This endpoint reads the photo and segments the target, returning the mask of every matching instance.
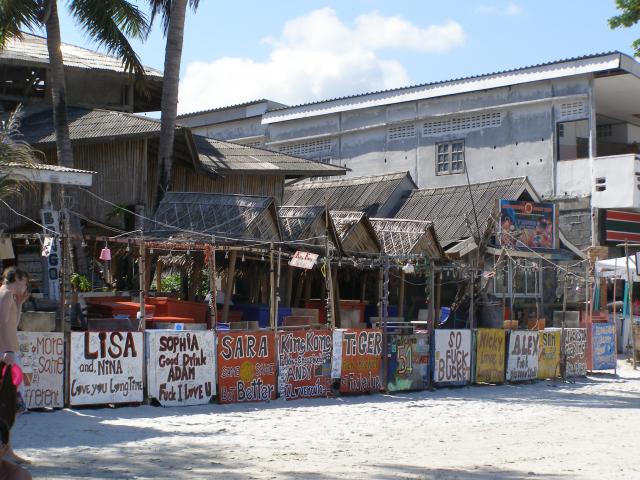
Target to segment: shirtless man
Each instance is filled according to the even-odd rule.
[[[29,278],[27,273],[14,267],[8,267],[3,274],[3,283],[0,287],[0,360],[12,364],[14,363],[20,365],[18,354],[18,344],[17,329],[20,318],[22,306],[29,296],[28,287],[28,282]],[[4,458],[20,463],[26,463],[27,461],[17,456],[13,451],[9,444]]]

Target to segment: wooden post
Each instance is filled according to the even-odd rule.
[[[217,325],[217,305],[216,300],[217,294],[217,290],[215,278],[216,272],[216,263],[215,256],[216,250],[215,245],[211,245],[210,255],[208,263],[208,274],[210,297],[209,307],[210,309],[210,327],[215,333]]]
[[[341,320],[340,305],[340,291],[339,284],[337,276],[337,266],[332,271],[332,275],[331,277],[333,285],[333,293],[332,298],[334,299],[333,306],[333,312],[334,310],[332,326],[335,327],[339,325],[342,326]]]
[[[161,283],[163,268],[163,263],[159,260],[156,264],[156,291],[161,293],[162,289]]]
[[[286,270],[287,273],[286,278],[285,292],[284,299],[284,304],[289,307],[292,307],[292,295],[293,285],[294,267],[288,266]]]
[[[275,274],[273,252],[273,242],[269,246],[269,294],[270,322],[271,330],[275,330],[275,326],[277,322],[277,314],[275,296]]]
[[[618,338],[617,331],[617,316],[616,293],[616,286],[617,280],[615,277],[613,280],[613,315],[614,337],[614,356],[616,360],[614,370],[614,375],[617,374],[617,363],[618,351],[617,336]],[[604,304],[606,306],[606,300]]]
[[[282,252],[280,246],[278,251],[277,266],[276,277],[275,300],[275,310],[276,312],[275,327],[276,332],[278,328],[279,309],[280,301],[280,291],[281,269],[281,260]]]
[[[441,298],[442,276],[442,272],[438,270],[437,275],[437,282],[435,286],[435,306],[434,327],[437,315],[438,317],[441,307]],[[436,275],[434,270],[434,279],[436,279]]]
[[[378,316],[381,320],[382,319],[384,315],[382,302],[383,290],[384,274],[383,267],[381,266],[378,273]]]
[[[304,300],[305,304],[310,300],[311,296],[312,274],[313,270],[305,270],[304,277]]]
[[[368,278],[368,273],[366,272],[362,272],[361,275],[361,283],[360,302],[363,304],[366,298],[366,290]]]
[[[233,291],[235,274],[237,254],[237,250],[231,250],[229,257],[229,264],[227,270],[227,276],[225,288],[225,292],[222,316],[222,323],[228,323],[228,319],[230,303],[231,298]]]
[[[632,362],[634,370],[636,369],[636,350],[634,330],[633,313],[633,283],[630,270],[629,269],[629,260],[628,245],[625,241],[624,249],[625,247],[625,254],[627,275],[628,287],[629,311],[629,315],[630,325],[629,325],[632,342]]]
[[[405,274],[404,270],[401,270],[399,282],[398,305],[398,317],[404,317],[405,295],[405,278],[406,274]]]
[[[435,268],[434,263],[432,260],[430,263],[431,268],[431,272],[430,279],[431,277],[430,286],[430,306],[429,310],[430,324],[430,328],[433,328],[435,325],[435,281]]]
[[[141,232],[139,251],[139,285],[140,291],[139,295],[140,309],[140,322],[138,330],[145,331],[146,327],[146,255],[143,232]]]

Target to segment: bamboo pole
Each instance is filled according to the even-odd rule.
[[[229,257],[229,264],[227,268],[227,277],[225,287],[225,292],[223,308],[222,319],[222,323],[228,323],[228,318],[231,298],[233,291],[235,273],[237,256],[237,250],[232,250]]]
[[[274,266],[273,247],[273,243],[270,243],[269,250],[269,292],[270,324],[271,330],[275,330],[276,318],[277,313],[276,309],[275,294],[275,273]]]
[[[276,333],[278,328],[278,318],[280,299],[280,292],[281,270],[281,260],[282,252],[280,246],[278,250],[277,267],[276,278],[275,301],[276,319],[275,323],[275,327]]]
[[[404,270],[401,270],[400,279],[398,298],[398,317],[404,317],[405,295],[405,278],[406,274],[405,274]]]
[[[216,272],[216,263],[215,256],[216,250],[215,245],[211,245],[211,252],[208,263],[208,275],[210,296],[209,307],[210,309],[211,329],[215,332],[217,325],[217,305],[216,301],[217,297],[217,290],[215,278]]]

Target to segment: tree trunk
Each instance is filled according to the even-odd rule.
[[[177,109],[180,70],[187,0],[172,0],[169,23],[167,33],[167,40],[165,53],[164,74],[161,104],[161,129],[158,158],[160,175],[154,208],[156,210],[165,193],[170,190],[173,158],[173,151]]]
[[[56,145],[58,164],[65,167],[74,168],[73,153],[70,138],[67,113],[65,79],[63,58],[61,48],[61,39],[56,0],[49,0],[49,13],[45,21],[50,66],[48,79],[51,90],[54,126],[56,137]],[[82,244],[82,229],[79,218],[74,215],[65,215],[64,234],[71,237],[71,243],[75,251],[75,271],[88,276],[88,263],[86,253]],[[79,206],[77,191],[74,187],[66,188],[66,195],[70,198],[72,209]],[[64,197],[61,201],[64,207]]]

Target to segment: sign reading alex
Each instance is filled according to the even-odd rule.
[[[208,403],[215,392],[215,368],[214,335],[213,331],[176,331],[160,330],[146,332],[147,343],[149,352],[147,367],[148,389],[149,397],[157,399],[162,406],[196,405]]]
[[[426,389],[429,385],[430,349],[429,336],[427,332],[422,333],[418,332],[410,335],[388,335],[388,350],[389,354],[387,388],[388,391],[402,391]]]
[[[63,382],[65,361],[64,360],[64,342],[63,333],[18,332],[19,354],[22,363],[24,376],[23,378],[25,390],[25,401],[27,408],[64,408]]]
[[[551,203],[541,203],[525,201],[507,200],[500,200],[500,223],[498,239],[501,246],[511,247],[523,244],[531,248],[555,248],[555,206]]]
[[[538,331],[512,331],[509,335],[509,343],[506,379],[509,381],[524,381],[536,379],[538,375],[538,366],[539,346]]]
[[[476,382],[481,383],[500,383],[504,382],[505,368],[505,330],[501,329],[488,329],[480,328],[477,332]]]
[[[565,375],[569,377],[578,376],[586,376],[587,367],[586,362],[586,354],[587,332],[585,328],[566,328],[564,331],[564,339],[563,343],[564,353],[564,367]]]
[[[239,333],[218,333],[217,345],[218,355],[218,398],[221,403],[232,403],[253,402],[274,400],[276,396],[275,338],[273,332],[243,332]]]
[[[470,330],[459,330],[437,329],[435,332],[435,350],[434,381],[439,384],[455,384],[459,385],[464,384],[470,381],[471,373],[470,355],[471,351],[471,334]]]
[[[141,402],[143,398],[143,332],[130,332],[110,331],[106,332],[71,332],[70,357],[70,405],[108,404],[115,403]]]
[[[615,339],[615,325],[611,323],[592,323],[593,370],[599,370],[616,369]]]
[[[332,378],[340,378],[340,393],[355,393],[376,392],[382,389],[381,367],[382,359],[382,331],[377,329],[346,329],[334,331],[332,371]]]
[[[560,374],[560,357],[561,329],[549,329],[539,332],[538,374],[538,379],[557,378]]]
[[[298,330],[300,331],[283,332],[278,334],[278,366],[279,370],[278,385],[280,396],[288,400],[303,398],[326,397],[331,391],[332,334],[330,330]]]

